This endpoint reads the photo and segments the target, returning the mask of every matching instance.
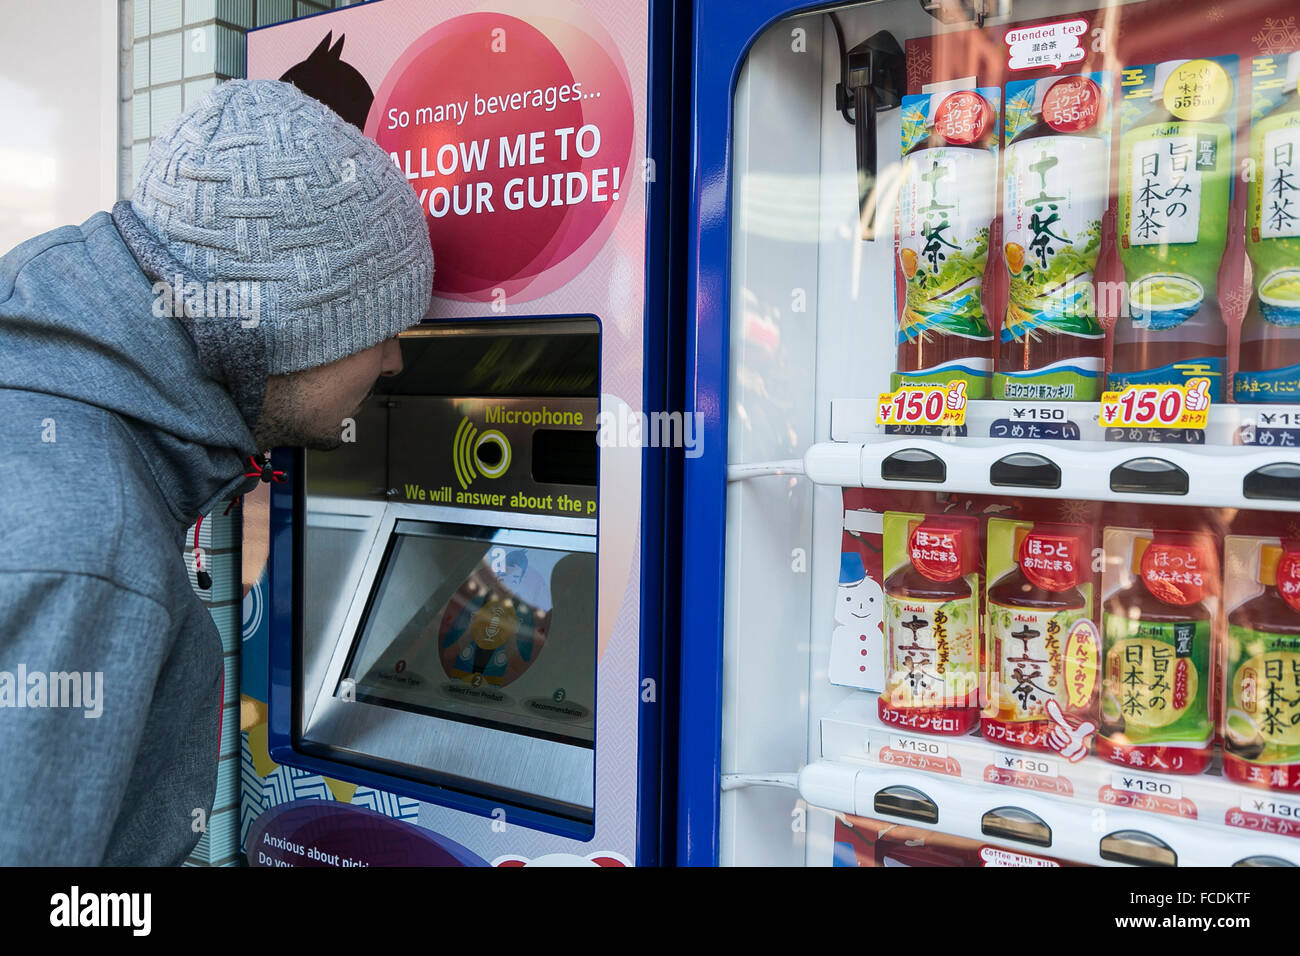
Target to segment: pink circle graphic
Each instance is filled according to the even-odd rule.
[[[474,13],[451,19],[425,32],[404,52],[380,85],[364,131],[391,155],[420,198],[430,230],[435,259],[434,295],[465,301],[491,301],[501,291],[515,302],[535,298],[568,281],[590,262],[611,230],[633,184],[627,181],[634,136],[634,109],[626,72],[615,53],[572,24],[548,21],[551,37],[523,19],[495,13]]]

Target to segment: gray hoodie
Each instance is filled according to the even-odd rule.
[[[178,864],[197,843],[215,793],[223,668],[219,636],[211,618],[190,587],[181,552],[187,527],[218,503],[257,484],[243,476],[255,448],[249,427],[228,391],[204,371],[191,335],[177,318],[155,316],[153,288],[107,213],[97,213],[80,226],[68,226],[34,237],[0,259],[0,864]]]

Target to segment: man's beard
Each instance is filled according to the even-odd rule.
[[[314,432],[307,423],[312,421],[311,395],[306,394],[291,377],[286,385],[272,400],[264,405],[254,433],[255,442],[259,450],[267,450],[274,447],[291,446],[320,451],[335,450],[343,444],[344,421],[340,421],[327,432]]]
[[[258,449],[265,450],[276,447],[291,446],[320,451],[329,451],[340,447],[343,442],[341,422],[337,431],[321,434],[308,431],[289,416],[283,415],[280,410],[267,411],[259,422],[254,436]]]

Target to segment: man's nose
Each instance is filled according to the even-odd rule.
[[[387,376],[395,376],[402,371],[403,365],[399,340],[395,337],[384,342],[380,375]]]

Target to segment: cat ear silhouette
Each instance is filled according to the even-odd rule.
[[[345,38],[342,34],[335,42],[330,30],[306,59],[294,65],[279,78],[283,81],[291,83],[310,96],[330,107],[346,121],[363,130],[374,98],[373,92],[363,76],[351,65],[342,61],[341,56]]]

